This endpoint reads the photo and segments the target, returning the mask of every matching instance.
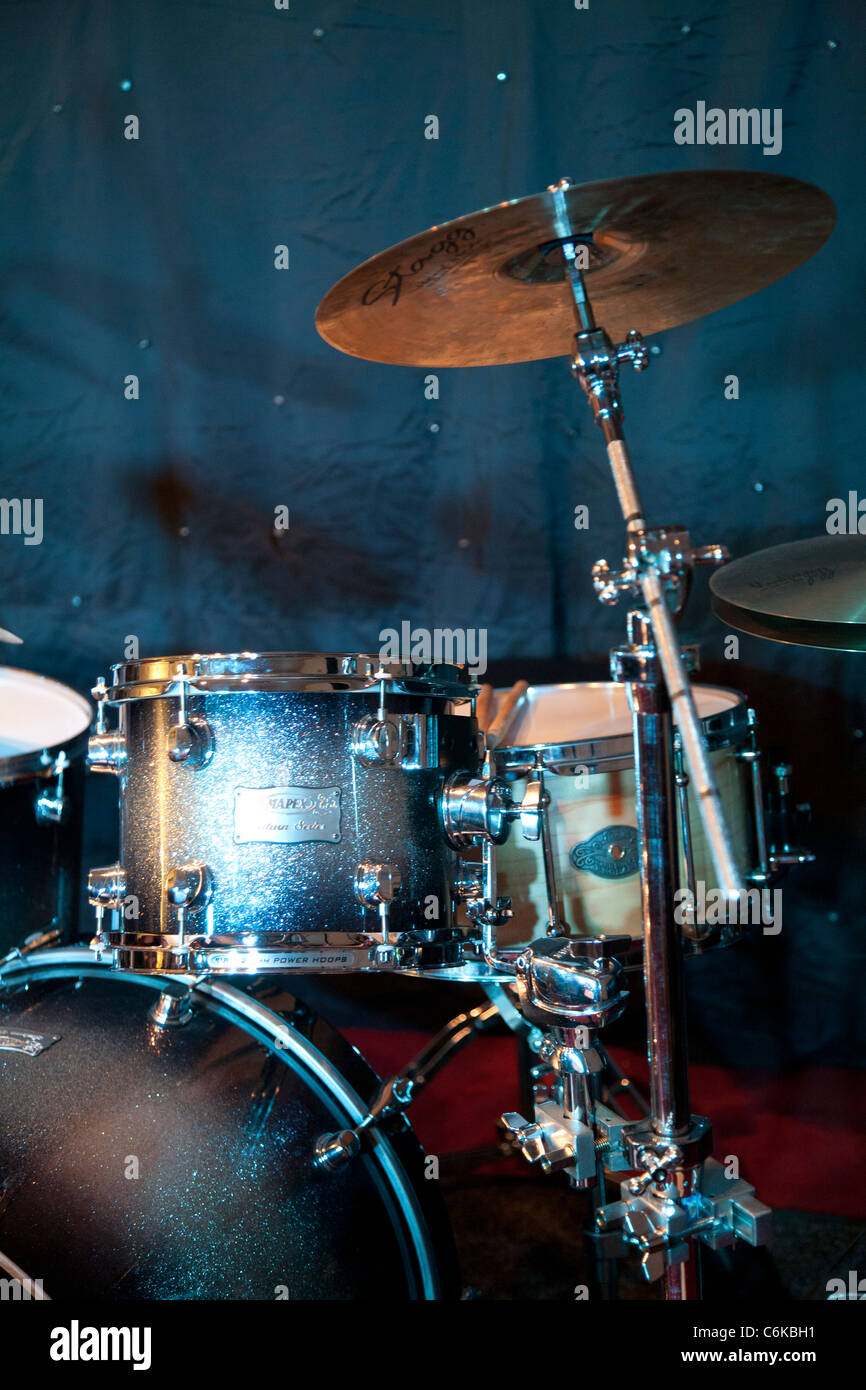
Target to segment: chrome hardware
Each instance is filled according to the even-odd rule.
[[[776,763],[770,769],[773,781],[774,802],[773,833],[769,847],[769,858],[772,869],[777,870],[791,865],[815,862],[814,852],[791,841],[802,818],[810,812],[810,806],[798,806],[792,810],[790,778],[794,768],[788,763]]]
[[[481,929],[481,947],[482,955],[487,964],[491,964],[496,947],[496,930],[512,917],[511,898],[499,895],[496,856],[496,846],[489,839],[482,842],[482,861],[479,875],[480,891],[478,895],[467,902],[466,913]],[[466,865],[470,869],[476,866]],[[508,973],[513,973],[510,966]]]
[[[480,863],[461,860],[459,864],[458,875],[453,886],[454,897],[457,901],[469,903],[474,902],[483,897],[484,885],[484,865]]]
[[[126,763],[127,751],[125,735],[119,730],[107,732],[96,732],[88,739],[87,764],[89,770],[98,773],[118,773]]]
[[[509,815],[512,809],[511,789],[504,780],[497,778],[485,779],[473,778],[464,772],[453,774],[446,783],[441,794],[441,808],[446,838],[453,849],[463,849],[485,840],[494,844],[504,844],[509,832]]]
[[[622,968],[614,953],[631,945],[631,939],[623,935],[597,938],[576,938],[548,937],[536,941],[522,951],[515,963],[515,984],[520,1012],[531,1022],[546,1027],[556,1026],[572,1029],[577,1026],[599,1028],[619,1017],[624,1010],[628,995],[622,984]]]
[[[541,776],[529,780],[522,801],[515,810],[520,819],[523,837],[528,840],[537,841],[541,838],[543,814],[550,801],[550,796],[545,790]]]
[[[355,889],[358,900],[366,907],[379,907],[390,904],[399,892],[401,884],[401,876],[399,868],[394,863],[362,862],[357,867]]]
[[[91,771],[117,774],[126,763],[127,753],[125,735],[120,728],[108,732],[106,726],[106,714],[109,691],[104,679],[101,675],[91,692],[96,701],[97,709],[95,732],[89,737],[86,758],[87,768]]]
[[[535,1109],[536,1120],[531,1123],[518,1113],[509,1112],[500,1117],[506,1133],[529,1163],[537,1164],[545,1174],[567,1165],[573,1177],[583,1179],[591,1177],[595,1171],[595,1147],[592,1129],[583,1121],[572,1116],[564,1116],[562,1105],[554,1101],[537,1102]]]
[[[396,957],[395,948],[390,938],[389,925],[390,908],[401,887],[401,872],[396,864],[384,862],[362,862],[357,867],[355,879],[355,895],[364,908],[377,908],[383,940],[375,948],[376,961],[382,966],[389,966],[395,963]]]
[[[334,1171],[343,1166],[360,1152],[360,1142],[356,1133],[352,1130],[345,1130],[320,1136],[315,1143],[313,1166],[317,1169],[324,1172]]]
[[[164,891],[169,902],[180,910],[184,910],[194,906],[199,908],[208,905],[213,895],[214,884],[212,873],[207,864],[197,861],[173,867],[165,874]]]
[[[352,738],[352,754],[364,766],[392,766],[399,760],[402,744],[399,725],[394,718],[366,716],[354,726]]]
[[[531,841],[541,840],[546,893],[548,922],[547,933],[551,936],[565,936],[568,932],[561,909],[557,880],[555,859],[550,831],[549,809],[551,798],[545,788],[543,768],[539,766],[527,783],[525,793],[519,805],[508,809],[509,818],[519,817],[524,838]]]
[[[100,676],[95,684],[91,689],[91,693],[97,705],[96,734],[99,735],[105,732],[106,702],[109,693],[104,677]]]
[[[652,572],[659,576],[669,597],[673,596],[672,608],[675,616],[681,612],[690,589],[692,568],[697,565],[722,564],[731,557],[724,545],[712,544],[695,547],[686,529],[679,526],[632,529],[628,534],[622,570],[614,571],[603,558],[592,566],[592,580],[595,591],[602,604],[616,604],[623,593],[635,597],[639,592],[642,575]]]
[[[659,1191],[634,1192],[634,1179],[622,1183],[621,1200],[599,1210],[595,1218],[602,1250],[618,1256],[629,1246],[640,1253],[642,1271],[647,1281],[661,1278],[669,1267],[689,1259],[688,1240],[694,1236],[714,1250],[728,1247],[738,1238],[754,1246],[767,1243],[771,1235],[771,1210],[754,1196],[754,1186],[741,1179],[730,1180],[718,1160],[708,1157],[690,1175],[690,1192],[672,1195],[668,1178],[675,1163],[665,1165]]]
[[[755,847],[757,855],[757,865],[747,876],[749,883],[764,884],[770,881],[772,868],[767,840],[761,755],[757,742],[757,717],[754,710],[748,709],[749,739],[747,745],[735,753],[737,759],[748,764],[751,778],[755,839]]]
[[[657,1195],[663,1195],[663,1189],[670,1176],[670,1170],[682,1163],[683,1155],[677,1145],[672,1143],[665,1145],[660,1143],[656,1145],[643,1146],[639,1148],[636,1155],[639,1171],[639,1175],[627,1181],[626,1186],[629,1192],[634,1195],[640,1195],[651,1186],[657,1189]]]
[[[163,889],[168,902],[176,908],[178,944],[174,949],[178,955],[185,956],[188,950],[185,942],[186,916],[191,909],[198,911],[207,907],[213,897],[214,885],[213,875],[208,865],[199,860],[170,868],[164,878]]]
[[[159,995],[157,1000],[148,1012],[148,1017],[154,1025],[161,1029],[170,1029],[183,1026],[190,1022],[194,1012],[191,999],[191,992],[187,991],[181,994],[175,994],[165,991]]]
[[[435,715],[413,714],[388,714],[382,705],[376,715],[367,715],[356,723],[352,732],[352,755],[365,767],[399,767],[407,771],[436,768],[439,764],[438,743],[438,721]]]
[[[45,789],[37,796],[35,804],[35,814],[37,822],[41,824],[58,824],[62,822],[66,811],[66,803],[63,791],[63,782],[64,772],[69,763],[65,753],[61,751],[54,762],[53,772],[57,779],[53,790]]]
[[[122,908],[126,894],[126,871],[122,865],[116,863],[109,866],[94,868],[89,871],[87,881],[88,896],[90,904],[98,908],[117,910]]]
[[[96,928],[94,937],[90,944],[99,959],[101,952],[109,948],[109,943],[104,932],[104,916],[106,909],[113,911],[122,911],[126,894],[126,872],[122,864],[116,863],[111,865],[92,869],[88,872],[87,884],[88,900],[95,910]]]
[[[185,721],[177,723],[169,729],[167,737],[167,747],[168,757],[172,762],[193,770],[197,770],[207,766],[211,762],[213,755],[213,737],[211,729],[205,720],[191,715]]]
[[[618,363],[629,363],[637,371],[644,371],[649,365],[649,351],[645,345],[641,334],[635,330],[630,330],[627,335],[626,340],[615,348],[616,359]]]
[[[362,1140],[366,1132],[397,1113],[411,1102],[414,1091],[413,1082],[405,1076],[397,1075],[382,1083],[368,1111],[353,1128],[320,1136],[315,1145],[314,1167],[323,1171],[334,1171],[356,1156],[360,1152]]]

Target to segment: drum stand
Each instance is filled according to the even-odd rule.
[[[502,1117],[516,1145],[543,1169],[565,1168],[574,1186],[595,1188],[598,1251],[601,1262],[637,1249],[646,1278],[663,1279],[666,1299],[700,1298],[698,1240],[717,1249],[740,1237],[757,1246],[768,1238],[770,1213],[744,1180],[727,1178],[721,1164],[708,1156],[713,1141],[708,1120],[691,1115],[687,1059],[682,943],[675,911],[679,883],[672,742],[674,713],[723,898],[732,903],[743,891],[674,624],[686,600],[694,564],[718,564],[728,557],[721,545],[694,548],[683,527],[647,528],[622,429],[617,373],[622,362],[642,371],[649,357],[637,331],[616,348],[595,321],[580,268],[580,248],[593,240],[569,226],[564,181],[551,189],[557,204],[560,238],[549,250],[561,249],[578,325],[572,370],[588,398],[603,434],[626,529],[626,558],[618,573],[601,560],[593,568],[593,582],[601,602],[616,603],[622,594],[638,601],[627,615],[628,643],[610,654],[613,679],[626,683],[632,711],[639,842],[650,1093],[649,1120],[625,1121],[594,1097],[592,1081],[602,1066],[594,1032],[621,1014],[625,999],[617,955],[627,938],[549,938],[534,942],[513,963],[519,1006],[526,1019],[548,1030],[546,1057],[559,1080],[554,1099],[536,1104],[534,1124],[515,1114]],[[604,1170],[637,1173],[622,1185],[621,1201],[604,1206]],[[506,960],[493,949],[486,959],[502,968]]]

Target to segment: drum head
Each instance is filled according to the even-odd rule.
[[[435,1183],[423,1182],[423,1159],[405,1119],[391,1138],[374,1132],[361,1155],[332,1172],[316,1171],[315,1141],[358,1120],[376,1089],[376,1077],[342,1038],[277,985],[257,993],[212,983],[185,1025],[161,1030],[148,1016],[160,993],[151,978],[126,976],[87,964],[88,952],[78,949],[38,952],[14,968],[15,984],[0,999],[0,1163],[5,1187],[0,1222],[0,1252],[53,1298],[134,1299],[397,1299],[438,1297],[449,1255]],[[81,963],[51,966],[51,956]]]
[[[521,747],[547,745],[563,745],[631,734],[631,717],[625,685],[613,682],[585,682],[530,687],[518,705],[502,746]],[[742,701],[740,694],[723,688],[697,685],[693,687],[699,716],[703,720],[732,709]],[[496,708],[508,692],[499,689],[495,694]]]
[[[0,762],[29,754],[53,749],[76,739],[88,729],[93,716],[89,703],[72,689],[55,681],[30,672],[8,667],[0,667]]]

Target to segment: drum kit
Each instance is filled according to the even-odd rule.
[[[500,1119],[512,1151],[590,1194],[591,1238],[601,1270],[630,1255],[670,1300],[700,1297],[700,1250],[767,1240],[770,1210],[713,1158],[710,1121],[691,1112],[685,1030],[684,955],[743,935],[742,913],[702,922],[693,907],[697,885],[713,884],[726,910],[740,906],[810,855],[796,847],[786,766],[765,786],[756,717],[738,692],[690,683],[693,655],[676,636],[694,566],[727,561],[722,544],[694,545],[685,527],[647,520],[623,432],[618,372],[650,363],[641,333],[656,333],[734,303],[792,271],[822,246],[834,223],[833,203],[818,189],[789,177],[737,172],[688,172],[553,187],[434,228],[375,256],[332,287],[316,313],[319,334],[338,350],[370,360],[434,368],[566,357],[602,432],[626,531],[622,564],[596,563],[592,578],[600,601],[626,605],[626,641],[611,653],[611,681],[480,690],[463,667],[355,653],[191,654],[125,661],[95,685],[96,729],[86,741],[91,707],[60,685],[7,667],[1,672],[2,782],[13,865],[0,984],[0,1102],[5,1112],[0,1264],[56,1297],[268,1297],[449,1296],[455,1286],[443,1216],[404,1113],[414,1093],[472,1033],[499,1015],[535,1053],[533,1113]],[[862,651],[866,637],[866,548],[859,537],[826,537],[777,547],[726,565],[711,580],[716,611],[727,624],[775,640]],[[285,988],[285,975],[373,972],[480,984],[490,1001],[455,1020],[417,1061],[380,1086],[358,1055]],[[120,860],[88,874],[97,927],[90,947],[74,946],[73,883],[84,763],[119,782]],[[602,1031],[624,1013],[629,977],[642,973],[651,1082],[643,1115],[630,1119],[615,1097]]]

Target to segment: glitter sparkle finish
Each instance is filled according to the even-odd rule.
[[[0,1001],[0,1025],[55,1035],[59,1039],[38,1058],[0,1050],[0,1160],[5,1190],[0,1216],[0,1247],[54,1299],[331,1299],[424,1297],[417,1253],[405,1219],[405,1200],[369,1153],[334,1174],[317,1174],[311,1164],[316,1137],[349,1122],[325,1075],[315,1075],[278,1044],[289,1019],[367,1100],[376,1086],[373,1074],[336,1033],[276,985],[254,991],[270,1011],[270,1035],[233,1011],[197,995],[192,1021],[177,1029],[159,1030],[147,1017],[157,993],[150,979],[120,975],[92,965],[82,973],[56,967],[60,977],[46,980],[27,965],[18,970],[15,989]],[[406,1123],[392,1142],[400,1172],[431,1220],[420,1221],[424,1260],[436,1267],[431,1230],[440,1231],[436,1195],[416,1175],[422,1160]]]

